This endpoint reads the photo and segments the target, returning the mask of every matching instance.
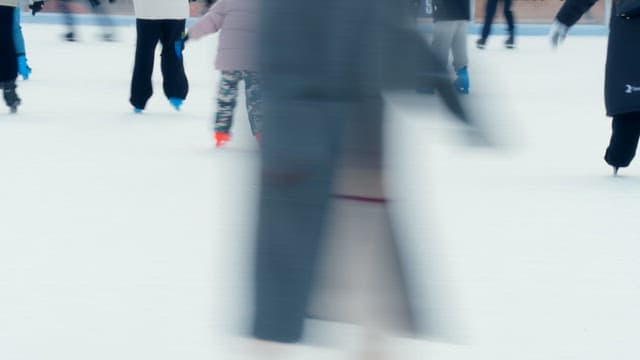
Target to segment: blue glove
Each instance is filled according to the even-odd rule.
[[[29,76],[32,71],[30,67],[28,66],[26,57],[25,55],[21,55],[17,57],[18,69],[18,73],[22,76],[24,80],[28,80]]]
[[[174,48],[178,59],[182,59],[183,57],[182,53],[185,47],[185,43],[189,40],[188,34],[184,33],[179,39],[174,42]]]

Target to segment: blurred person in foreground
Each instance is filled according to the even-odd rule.
[[[260,358],[281,357],[291,348],[286,345],[303,340],[304,320],[309,317],[359,324],[372,333],[415,334],[420,327],[413,311],[401,255],[390,221],[382,174],[384,104],[382,94],[386,90],[411,90],[428,85],[434,87],[456,117],[473,130],[473,125],[459,101],[443,65],[416,31],[409,2],[405,0],[330,0],[309,2],[296,0],[279,0],[262,2],[260,69],[264,77],[264,104],[263,141],[261,155],[261,179],[255,259],[255,304],[252,332]],[[371,347],[365,347],[366,359],[383,355]],[[483,137],[480,131],[469,131],[477,140]],[[428,335],[438,336],[436,329]]]
[[[103,30],[101,37],[102,41],[114,41],[114,25],[113,21],[109,16],[105,8],[101,4],[101,0],[88,0],[91,10],[97,17],[99,24]],[[72,42],[77,41],[77,33],[72,9],[70,3],[74,0],[58,0],[58,8],[63,14],[67,28],[67,32],[63,36],[64,40]],[[108,0],[109,3],[113,3],[117,0]]]
[[[613,1],[612,6],[605,75],[605,102],[607,115],[613,118],[612,123],[612,132],[609,145],[606,150],[604,158],[607,163],[612,166],[615,176],[620,167],[627,167],[635,156],[640,134],[640,48],[638,44],[640,37],[640,1]],[[558,46],[565,38],[570,29],[598,0],[567,0],[557,14],[554,22],[550,31],[550,39],[554,48]]]

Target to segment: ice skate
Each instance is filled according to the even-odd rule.
[[[179,111],[184,101],[184,100],[179,98],[175,98],[171,97],[172,98],[168,98],[169,101],[174,108]]]
[[[215,145],[216,147],[220,147],[231,140],[231,134],[227,132],[222,132],[216,131],[214,134],[215,141]]]
[[[618,174],[619,167],[615,166],[613,166],[613,175],[614,177],[619,175]]]
[[[457,78],[454,82],[454,85],[460,94],[469,94],[469,79],[468,70],[466,66],[462,68],[461,68],[456,71]]]
[[[105,32],[100,36],[100,40],[104,42],[115,42],[116,40],[116,38],[114,34],[110,32]]]
[[[16,86],[15,81],[6,82],[0,83],[3,90],[3,95],[5,102],[9,108],[11,113],[16,113],[17,109],[21,102],[21,101],[16,92]]]
[[[77,39],[74,32],[68,32],[63,35],[63,39],[66,41],[71,42],[76,42],[77,40]]]
[[[476,42],[476,47],[479,49],[485,49],[486,44],[487,40],[486,38],[479,38]]]
[[[510,34],[506,41],[505,42],[505,47],[508,49],[515,49],[515,38],[513,34]]]

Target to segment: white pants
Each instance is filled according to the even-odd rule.
[[[468,66],[467,43],[467,29],[468,21],[464,20],[458,21],[438,21],[434,25],[432,48],[436,54],[440,57],[443,62],[448,64],[450,50],[453,56],[453,66],[455,70]]]

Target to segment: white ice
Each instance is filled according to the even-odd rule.
[[[237,112],[233,141],[226,149],[214,149],[210,129],[218,75],[212,67],[216,36],[188,44],[185,55],[191,90],[182,112],[174,111],[163,96],[159,70],[154,77],[155,94],[143,115],[133,115],[128,100],[135,39],[133,26],[118,28],[119,43],[98,42],[98,28],[80,27],[81,43],[61,42],[61,26],[25,24],[24,28],[32,72],[31,80],[18,82],[23,104],[17,115],[0,114],[0,360],[253,359],[235,336],[241,333],[249,305],[251,236],[254,230],[257,165],[257,149],[241,105]],[[543,37],[521,37],[516,51],[501,49],[501,38],[495,37],[485,52],[471,48],[472,94],[468,101],[483,104],[485,127],[497,129],[498,149],[468,147],[441,109],[424,114],[396,99],[390,106],[388,174],[414,282],[422,299],[438,294],[439,299],[422,310],[452,324],[454,343],[400,339],[390,342],[406,359],[558,360],[563,359],[639,359],[637,336],[640,332],[640,234],[635,233],[639,211],[640,173],[635,163],[615,178],[602,159],[611,124],[605,116],[602,96],[606,41],[604,37],[571,38],[555,53]],[[322,324],[340,330],[337,342],[347,342],[352,333],[348,327]],[[328,349],[307,358],[340,355]]]

